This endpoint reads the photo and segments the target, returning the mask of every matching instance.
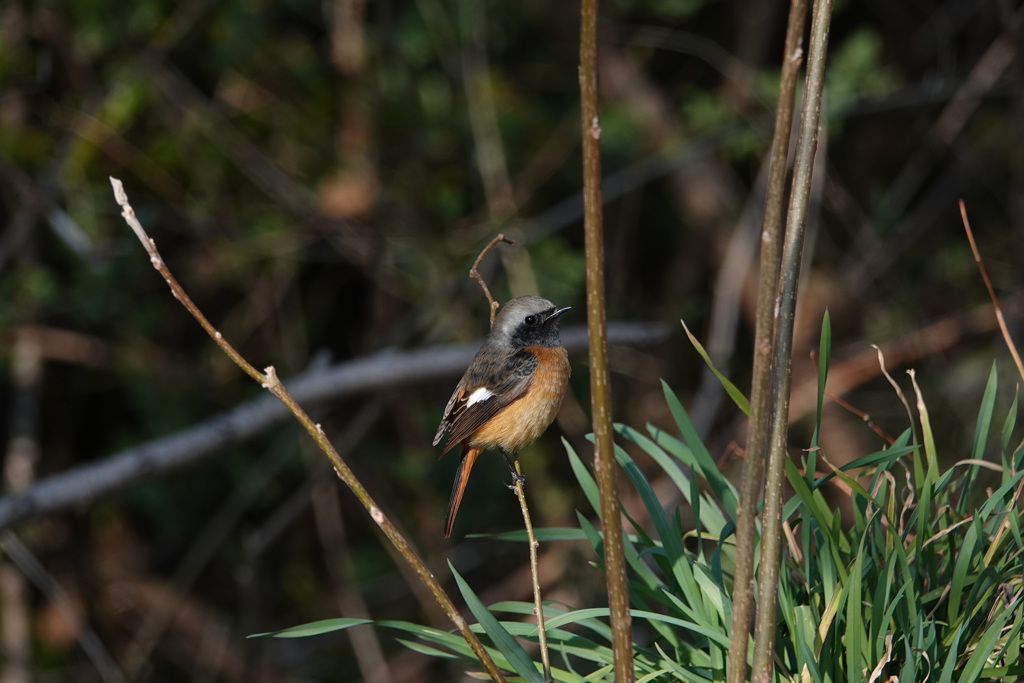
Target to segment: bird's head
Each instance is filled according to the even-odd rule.
[[[556,347],[560,345],[558,330],[558,319],[569,307],[557,307],[549,301],[539,296],[523,296],[511,300],[499,309],[491,334],[492,341],[517,348],[532,346]]]

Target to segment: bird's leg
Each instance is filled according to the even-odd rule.
[[[525,477],[520,474],[516,465],[517,463],[518,455],[517,451],[512,451],[511,457],[505,449],[499,447],[499,451],[504,459],[512,475],[513,483],[508,487],[513,490],[517,484],[525,484]]]

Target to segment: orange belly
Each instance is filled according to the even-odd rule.
[[[505,450],[516,450],[536,440],[551,423],[557,414],[564,396],[570,371],[566,350],[562,347],[526,347],[538,358],[538,365],[526,392],[483,425],[466,440],[470,446],[484,448],[501,448]]]

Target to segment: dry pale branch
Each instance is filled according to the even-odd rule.
[[[971,336],[988,334],[997,326],[989,303],[947,316],[921,327],[907,332],[898,338],[879,345],[891,367],[905,366],[920,359],[947,351]],[[871,348],[854,353],[849,347],[846,352],[834,349],[830,363],[827,388],[833,395],[841,397],[879,376],[881,372],[875,350]],[[791,423],[811,415],[817,407],[817,376],[812,372],[795,386],[791,395],[789,418]],[[1024,291],[1009,295],[1002,303],[1001,309],[1007,318],[1015,321],[1024,317]]]
[[[151,262],[165,280],[176,297],[232,360],[244,371],[280,400],[301,424],[329,459],[337,474],[364,506],[370,515],[433,596],[471,648],[476,658],[495,682],[505,680],[486,650],[427,566],[366,490],[327,438],[321,426],[313,421],[289,393],[279,379],[273,366],[268,367],[261,373],[245,360],[210,323],[194,304],[167,268],[156,249],[155,242],[147,235],[138,221],[119,180],[111,178],[115,198],[123,210],[122,215],[135,232],[149,254]]]
[[[995,315],[1005,343],[1016,365],[1019,374],[1024,380],[1024,366],[1009,333],[1003,313],[994,289],[989,278],[979,251],[977,247],[967,215],[964,202],[960,199],[959,207],[962,220],[976,264],[991,300]]]
[[[95,666],[100,677],[106,683],[124,683],[124,678],[110,654],[71,598],[63,588],[12,531],[0,532],[0,549],[54,606],[68,623],[75,625],[79,633],[78,637],[79,643],[86,655]]]

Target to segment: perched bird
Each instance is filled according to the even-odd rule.
[[[523,296],[509,301],[498,312],[491,331],[458,384],[446,407],[433,442],[436,447],[447,430],[448,436],[442,455],[457,444],[461,445],[461,457],[448,508],[444,534],[448,538],[472,467],[480,453],[489,448],[499,449],[515,478],[519,477],[508,456],[537,439],[556,417],[565,392],[570,372],[567,354],[559,339],[558,319],[569,307],[558,308],[540,296]]]

